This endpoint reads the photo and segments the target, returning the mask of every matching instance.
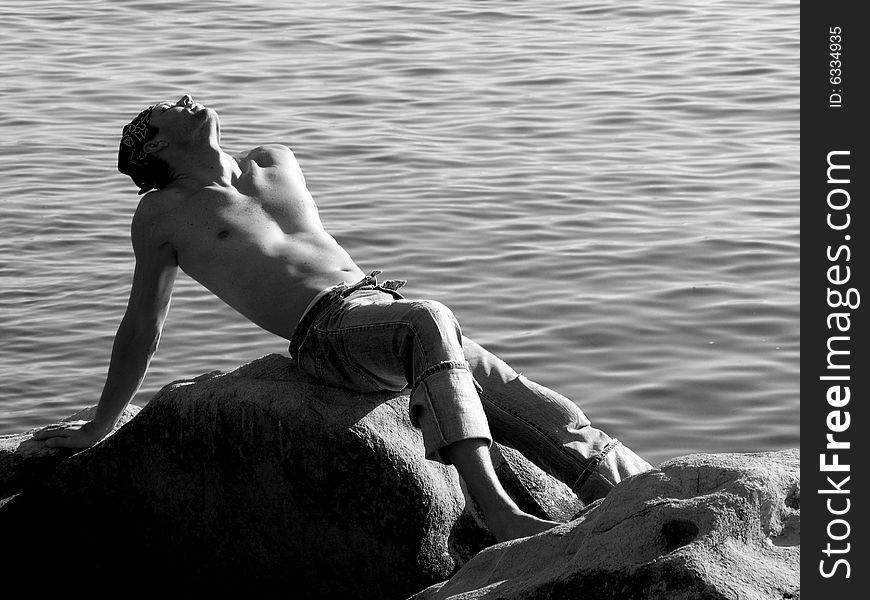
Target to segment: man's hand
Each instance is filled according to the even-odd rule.
[[[34,433],[32,439],[45,441],[47,447],[88,448],[100,441],[109,432],[100,430],[96,427],[93,421],[69,421],[50,425]]]

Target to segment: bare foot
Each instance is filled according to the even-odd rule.
[[[499,542],[531,536],[553,528],[561,523],[542,519],[521,511],[507,511],[492,515],[486,515],[487,526]]]

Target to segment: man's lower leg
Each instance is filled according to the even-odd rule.
[[[482,439],[467,439],[452,444],[443,450],[447,457],[454,465],[467,486],[469,492],[483,512],[488,528],[499,541],[504,541],[537,534],[560,523],[538,518],[521,510],[505,491],[497,477],[492,463],[487,441]]]

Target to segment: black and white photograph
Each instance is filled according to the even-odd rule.
[[[802,61],[811,50],[822,71],[822,111],[858,101],[857,20],[821,19],[812,47],[801,39],[801,4],[795,0],[694,2],[446,0],[440,2],[48,0],[0,0],[0,529],[3,545],[1,586],[75,590],[98,582],[119,589],[390,600],[549,599],[800,599],[802,571],[847,590],[859,568],[852,552],[856,430],[858,279],[862,152],[842,145],[814,148],[814,212],[802,212]],[[815,493],[818,542],[801,552],[802,295],[813,293],[813,390],[814,415],[803,465],[835,491]],[[831,240],[812,245],[819,267],[802,288],[802,250],[814,228]]]

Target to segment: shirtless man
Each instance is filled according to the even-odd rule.
[[[290,341],[290,351],[300,368],[329,384],[362,391],[411,389],[409,410],[413,421],[422,430],[427,458],[454,465],[483,511],[488,527],[500,541],[535,534],[557,524],[522,512],[501,486],[495,474],[488,448],[494,438],[515,448],[568,484],[587,503],[605,495],[619,480],[652,467],[621,443],[593,427],[574,403],[516,373],[507,364],[462,335],[454,316],[443,304],[429,300],[409,301],[396,291],[403,282],[377,282],[376,271],[366,275],[321,224],[316,207],[294,155],[286,146],[268,144],[233,157],[221,149],[218,113],[185,95],[177,102],[152,105],[124,128],[119,154],[119,170],[132,178],[144,195],[132,220],[131,234],[136,263],[128,306],[115,338],[107,379],[93,420],[51,425],[34,435],[51,446],[86,448],[106,437],[141,384],[160,337],[178,267],[255,324]]]

